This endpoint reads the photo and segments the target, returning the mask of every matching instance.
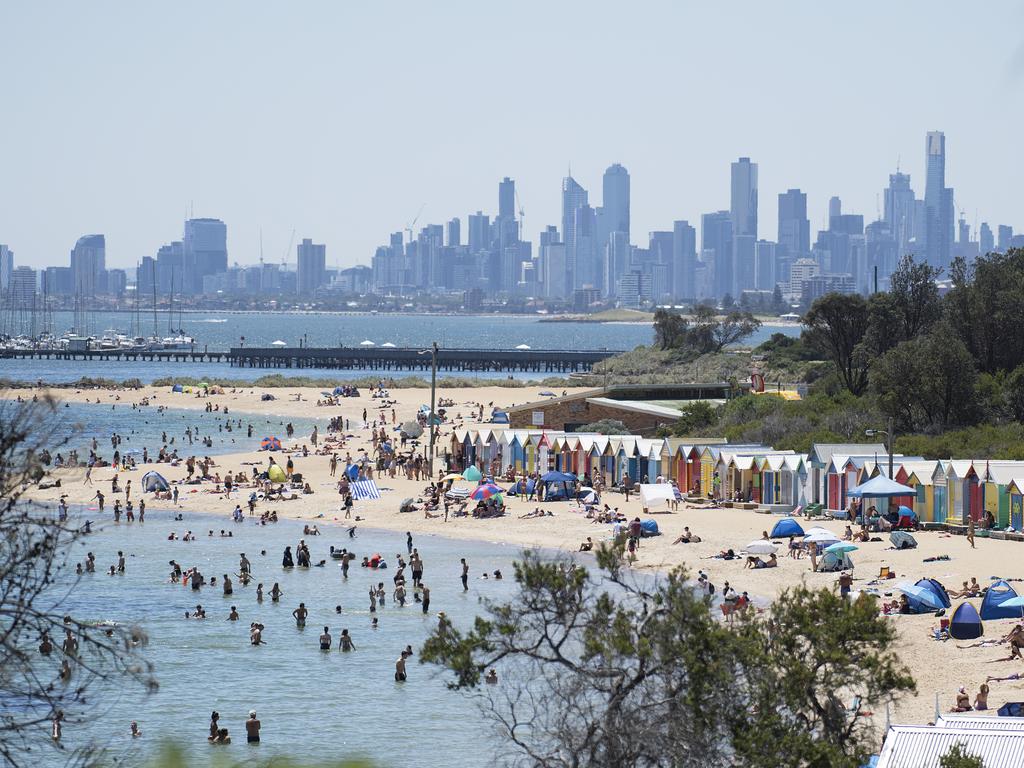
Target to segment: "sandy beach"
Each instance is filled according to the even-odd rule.
[[[773,526],[777,518],[749,511],[697,508],[683,503],[676,512],[655,515],[663,535],[643,540],[636,567],[661,571],[683,564],[693,573],[703,568],[720,590],[727,580],[737,590],[768,601],[786,588],[803,582],[814,587],[836,588],[838,574],[812,572],[809,559],[791,559],[782,545],[777,569],[745,569],[743,558],[726,562],[712,557],[724,548],[738,551]],[[425,518],[423,512],[399,513],[399,502],[406,497],[420,498],[428,482],[375,477],[382,499],[356,502],[354,514],[362,518],[359,526],[434,535],[576,551],[587,536],[598,542],[611,539],[611,526],[588,521],[576,503],[555,502],[539,505],[555,515],[531,519],[518,517],[538,504],[509,498],[509,514],[497,519]],[[918,549],[895,551],[888,541],[862,543],[853,554],[855,589],[868,588],[883,566],[891,568],[898,577],[875,585],[888,601],[898,596],[897,581],[933,577],[953,591],[973,576],[985,587],[993,577],[1011,579],[1024,575],[1024,544],[979,538],[973,550],[965,537],[922,531]],[[925,723],[934,719],[937,696],[941,711],[949,711],[958,687],[964,685],[972,697],[988,676],[1007,676],[1020,670],[1021,662],[996,662],[1010,654],[1006,645],[958,650],[961,641],[933,641],[930,631],[940,620],[929,615],[891,617],[899,632],[900,654],[917,681],[918,695],[904,700],[890,713],[893,723]],[[133,418],[132,405],[148,397],[151,407],[204,410],[209,402],[245,423],[247,414],[292,418],[349,418],[351,437],[338,452],[342,467],[346,451],[356,458],[363,449],[370,450],[369,429],[361,426],[364,407],[370,422],[382,415],[366,390],[360,398],[341,399],[338,406],[318,406],[319,390],[295,388],[268,389],[277,399],[264,402],[259,388],[244,388],[204,397],[150,387],[137,390],[53,390],[58,399],[124,407],[126,421]],[[351,524],[342,519],[341,500],[329,471],[329,455],[315,455],[308,434],[289,441],[280,435],[296,466],[315,492],[294,500],[258,505],[257,512],[276,508],[278,516],[313,521],[322,526]],[[456,402],[447,412],[453,419],[442,427],[437,454],[443,458],[444,444],[454,428],[473,427],[481,405],[487,415],[492,407],[538,400],[540,388],[486,388],[438,390],[438,397]],[[92,471],[92,486],[84,483],[85,469],[55,471],[62,486],[33,493],[40,500],[55,501],[65,493],[70,504],[89,504],[97,489],[104,491],[108,517],[115,498],[109,491],[114,470],[108,467]],[[183,511],[210,514],[210,527],[226,524],[236,504],[244,506],[250,490],[244,488],[227,499],[206,485],[180,485],[180,506]],[[213,472],[248,470],[252,462],[266,466],[268,453],[257,451],[261,435],[254,436],[251,451],[214,457]],[[429,390],[396,389],[391,391],[397,424],[414,418],[417,409],[429,400]],[[121,486],[131,478],[138,499],[142,473],[155,468],[173,483],[185,477],[184,461],[177,466],[148,464],[120,475]],[[996,708],[1006,701],[1024,700],[1023,680],[991,683],[990,706]],[[602,501],[632,517],[643,513],[638,499],[607,491]],[[1014,625],[1013,621],[985,622],[985,638],[1000,638]],[[180,456],[203,456],[200,444],[191,447],[178,435],[175,445]],[[686,526],[703,540],[699,543],[671,544]],[[5,396],[31,398],[38,390],[11,390]],[[841,534],[846,524],[830,521],[819,524]],[[109,441],[98,452],[108,460],[112,453]],[[924,563],[924,559],[946,554],[950,560]],[[875,723],[884,726],[886,712],[875,712]],[[151,509],[171,506],[146,498]],[[391,427],[391,405],[382,413]],[[312,452],[305,458],[300,453],[304,443]],[[321,446],[327,432],[320,427]],[[160,448],[150,445],[151,456]]]

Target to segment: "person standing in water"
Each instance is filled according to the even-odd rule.
[[[429,610],[430,600],[430,590],[428,586],[422,583],[420,584],[421,594],[422,610],[423,614],[427,614]]]
[[[342,630],[339,641],[339,650],[346,652],[357,649],[356,648],[349,634],[349,630],[346,628]]]
[[[249,718],[245,723],[247,738],[247,742],[251,744],[255,744],[260,742],[260,737],[261,723],[257,716],[255,711],[251,710],[249,713]]]
[[[319,638],[319,646],[321,651],[327,651],[331,649],[332,643],[332,638],[329,632],[329,627],[324,625],[323,632]]]
[[[468,581],[469,567],[467,562],[465,558],[461,558],[460,561],[462,566],[461,579],[464,591],[468,591]]]
[[[306,619],[308,612],[303,602],[300,602],[299,607],[293,611],[293,618],[294,616],[298,628],[304,628]]]
[[[406,653],[404,649],[395,663],[395,669],[394,678],[396,682],[404,682],[407,680],[406,667]]]

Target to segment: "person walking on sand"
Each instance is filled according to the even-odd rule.
[[[967,540],[973,550],[975,547],[975,522],[973,517],[969,517],[968,519],[967,536]],[[101,511],[102,509],[102,503],[101,505]]]

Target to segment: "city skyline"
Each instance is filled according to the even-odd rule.
[[[281,261],[293,229],[328,245],[328,266],[363,264],[383,233],[405,228],[425,202],[422,220],[444,223],[456,212],[463,217],[491,198],[493,178],[515,178],[530,240],[559,216],[557,179],[571,163],[574,177],[593,194],[608,162],[622,162],[633,178],[632,230],[643,234],[729,206],[729,184],[719,169],[745,155],[759,164],[760,222],[775,222],[776,192],[796,187],[806,192],[812,230],[822,229],[831,195],[870,220],[881,206],[879,180],[901,167],[922,195],[926,173],[918,147],[927,130],[943,129],[951,147],[946,176],[969,220],[1016,223],[1014,184],[1022,169],[1013,126],[1020,122],[1024,59],[1019,40],[1002,36],[1024,19],[1021,9],[993,4],[971,9],[972,26],[988,31],[984,43],[963,37],[959,5],[911,2],[887,7],[885,25],[866,7],[825,9],[806,2],[766,9],[750,3],[724,9],[652,3],[621,19],[613,4],[523,5],[494,29],[471,4],[404,8],[398,23],[380,9],[309,4],[295,14],[265,4],[181,4],[172,9],[86,8],[66,3],[58,25],[35,6],[5,7],[0,18],[9,34],[8,55],[20,67],[0,90],[6,117],[0,135],[11,152],[0,192],[0,241],[11,246],[22,263],[38,267],[56,261],[83,232],[104,232],[111,267],[130,267],[160,244],[180,237],[180,220],[188,215],[218,217],[229,223],[231,262],[257,261],[261,228],[266,260]],[[571,97],[549,88],[549,72],[559,59],[510,53],[515,50],[562,51],[573,40],[586,60]],[[502,108],[469,111],[465,95],[507,83],[510,96]],[[899,89],[877,87],[895,71],[911,77],[927,63],[928,72],[915,79],[913,106]],[[190,49],[188,61],[163,61],[151,53],[173,45]],[[725,33],[744,57],[722,56],[719,48]],[[933,40],[962,40],[937,58]],[[783,114],[779,99],[793,92],[803,95]],[[459,98],[436,99],[450,87]],[[372,46],[389,39],[386,55]]]

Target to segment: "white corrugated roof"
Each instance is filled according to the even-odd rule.
[[[966,751],[981,758],[985,768],[1019,768],[1024,765],[1024,731],[1016,730],[973,729],[969,727],[894,726],[889,729],[875,768],[939,768],[941,758],[956,744],[963,744]]]
[[[937,727],[964,728],[974,730],[1003,730],[1024,731],[1024,717],[1003,717],[992,715],[987,716],[974,713],[950,713],[946,714],[940,714],[936,722]]]
[[[616,400],[611,398],[599,397],[585,398],[588,403],[657,416],[674,419],[679,419],[683,413],[677,409],[645,402]]]

